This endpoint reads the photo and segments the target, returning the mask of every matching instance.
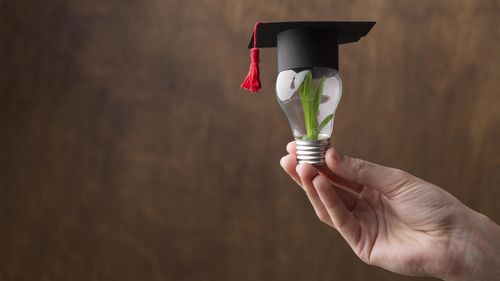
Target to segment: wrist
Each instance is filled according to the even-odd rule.
[[[466,208],[462,221],[458,226],[456,231],[453,233],[450,245],[450,251],[452,255],[453,264],[445,275],[443,279],[449,281],[458,281],[475,280],[479,281],[486,280],[493,280],[500,275],[500,226],[482,214]]]

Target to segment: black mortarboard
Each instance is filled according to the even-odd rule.
[[[258,48],[277,47],[278,67],[279,72],[291,69],[302,69],[316,66],[329,67],[339,70],[338,45],[357,41],[368,33],[375,24],[375,22],[344,22],[322,21],[315,21],[311,22],[276,22],[262,23],[258,22],[255,26],[253,35],[248,48],[252,48],[252,64],[250,68],[249,74],[242,87],[256,92],[260,87],[260,83],[253,85],[250,80],[258,81]]]

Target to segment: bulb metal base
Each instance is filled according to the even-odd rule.
[[[326,139],[323,139],[315,141],[296,140],[296,147],[297,163],[309,163],[313,165],[318,166],[325,165],[325,155],[330,145],[330,138]]]

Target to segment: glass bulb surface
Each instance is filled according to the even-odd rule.
[[[278,74],[276,85],[276,93],[277,99],[282,109],[286,115],[292,129],[292,133],[296,140],[309,141],[318,141],[331,138],[333,130],[335,112],[341,98],[342,88],[341,80],[337,70],[332,68],[320,67],[314,67],[307,69],[298,71],[292,70],[283,71]]]

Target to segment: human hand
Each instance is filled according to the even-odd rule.
[[[362,160],[343,156],[331,147],[326,154],[326,165],[315,167],[309,164],[296,164],[295,141],[287,145],[288,155],[281,159],[281,164],[285,171],[304,189],[317,215],[321,221],[338,230],[353,250],[365,263],[378,266],[400,274],[416,276],[432,276],[448,280],[492,280],[500,277],[500,228],[484,216],[468,208],[450,194],[436,186],[400,170],[382,166]]]

